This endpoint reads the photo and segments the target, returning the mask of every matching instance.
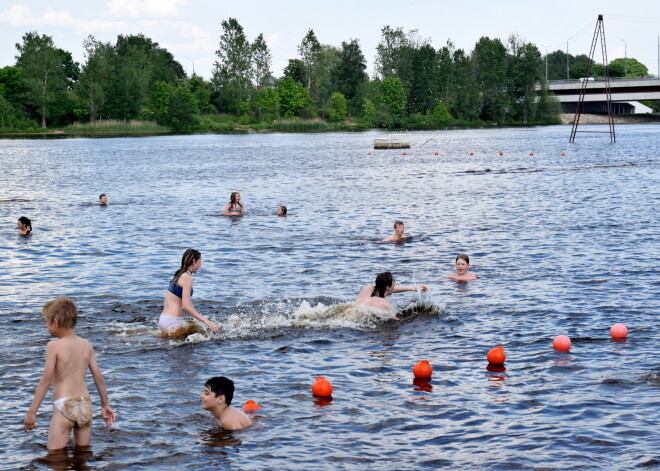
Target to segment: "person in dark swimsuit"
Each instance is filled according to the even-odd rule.
[[[180,268],[174,275],[168,287],[165,297],[163,311],[159,319],[159,325],[164,335],[171,335],[187,324],[183,319],[183,311],[188,312],[191,316],[207,326],[215,333],[219,332],[218,326],[196,311],[191,299],[193,293],[192,280],[192,274],[197,272],[201,266],[202,262],[200,252],[194,249],[187,249],[183,255]]]
[[[18,231],[19,235],[26,236],[31,235],[32,231],[32,227],[30,219],[24,216],[23,216],[18,219]]]

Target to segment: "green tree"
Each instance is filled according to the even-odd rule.
[[[171,91],[170,86],[168,83],[161,81],[157,81],[152,84],[149,96],[149,110],[153,118],[160,124],[168,124],[170,120],[170,101]]]
[[[353,115],[357,115],[362,101],[355,100],[353,103],[353,99],[357,95],[360,85],[367,81],[368,77],[365,71],[366,67],[366,61],[360,47],[358,40],[352,38],[350,42],[342,42],[342,48],[336,65],[332,72],[333,81],[335,90],[344,95],[349,102],[349,111]]]
[[[454,45],[451,41],[448,40],[446,45],[437,52],[437,79],[438,95],[444,103],[450,103],[454,97],[457,84],[455,83],[454,76],[454,66],[452,58],[455,50]]]
[[[343,122],[346,118],[346,100],[344,96],[340,93],[335,92],[331,95],[330,99],[329,116],[329,120],[333,122]]]
[[[548,72],[548,80],[565,80],[568,78],[567,73],[567,55],[564,51],[558,50],[551,53],[547,54]],[[575,59],[572,55],[568,55],[568,66],[572,65],[575,61]]]
[[[252,48],[244,32],[243,28],[234,17],[221,22],[223,32],[220,38],[219,48],[216,52],[218,59],[214,65],[212,83],[216,91],[218,99],[218,109],[231,112],[238,113],[241,103],[248,101],[253,88],[251,83],[252,67]]]
[[[447,105],[451,115],[462,121],[476,121],[479,117],[482,108],[481,99],[481,90],[474,74],[471,58],[467,56],[461,48],[453,52],[453,65],[454,87],[453,98]]]
[[[633,58],[617,58],[610,62],[609,67],[609,72],[611,77],[645,77],[649,76],[648,68],[644,64]]]
[[[445,125],[450,123],[452,119],[450,114],[447,109],[446,105],[441,101],[439,101],[433,110],[431,115],[432,121],[434,125]]]
[[[46,120],[50,106],[64,95],[68,84],[61,51],[55,48],[52,38],[46,35],[40,35],[35,31],[26,33],[22,38],[23,44],[16,44],[16,48],[20,54],[16,56],[17,61],[16,65],[24,71],[25,82],[28,92],[26,97],[28,102],[36,106],[40,115],[42,128],[46,128]]]
[[[493,121],[500,123],[504,121],[508,110],[508,103],[506,95],[507,75],[507,53],[506,49],[499,39],[492,39],[482,36],[476,44],[471,56],[476,80],[481,91],[482,101],[481,119],[488,121]]]
[[[86,62],[82,68],[78,81],[76,82],[75,89],[80,100],[84,103],[91,121],[94,121],[100,109],[106,102],[110,89],[110,84],[109,77],[113,76],[114,68],[114,47],[109,43],[105,43],[98,41],[91,35],[86,38],[84,44]]]
[[[178,131],[188,130],[198,122],[196,118],[198,111],[197,103],[195,97],[188,87],[181,83],[170,89],[169,104],[169,112],[168,121],[173,130]]]
[[[211,104],[212,88],[210,82],[206,81],[201,77],[194,74],[187,82],[187,85],[191,92],[194,96],[200,113],[217,113],[217,109]]]
[[[382,80],[380,87],[380,95],[379,99],[390,118],[390,125],[399,126],[402,124],[406,107],[406,95],[403,83],[398,77],[390,76]]]
[[[364,99],[363,108],[363,114],[362,118],[365,123],[373,127],[376,123],[377,109],[376,105],[372,101],[368,99]]]
[[[304,63],[299,59],[289,59],[288,63],[283,72],[283,78],[290,78],[299,83],[304,84],[305,80],[305,76]]]
[[[259,90],[256,96],[257,112],[258,116],[266,116],[270,118],[277,116],[279,112],[280,101],[278,92],[274,88],[268,87],[264,87]]]
[[[253,42],[251,46],[252,66],[252,74],[254,78],[254,86],[266,85],[267,80],[272,74],[271,68],[272,66],[272,58],[270,52],[262,34],[260,34]]]
[[[282,117],[286,118],[290,118],[300,113],[305,108],[309,106],[311,102],[308,92],[300,82],[296,82],[291,78],[284,78],[278,85],[277,92],[279,99],[279,106]]]
[[[307,33],[298,46],[298,51],[300,55],[303,66],[304,76],[303,83],[305,87],[312,96],[313,87],[316,86],[316,76],[321,54],[322,48],[313,30],[309,29]]]
[[[536,93],[535,86],[543,77],[542,69],[543,63],[540,51],[535,45],[526,42],[513,35],[509,39],[509,88],[510,100],[516,109],[517,118],[521,116],[524,124],[529,124],[529,121],[534,119],[534,114],[536,110]]]
[[[439,77],[438,58],[435,50],[430,44],[425,44],[412,52],[411,70],[413,78],[411,82],[411,87],[408,94],[408,99],[407,108],[409,112],[424,113],[431,110],[439,98]]]
[[[22,110],[25,97],[28,92],[28,88],[26,84],[25,74],[22,68],[13,66],[7,66],[0,69],[0,94],[4,96],[6,100],[10,103],[15,111]]]

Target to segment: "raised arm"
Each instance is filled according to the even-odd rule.
[[[43,375],[38,384],[34,397],[24,421],[24,431],[35,429],[36,427],[36,414],[52,383],[56,362],[56,357],[57,347],[55,342],[49,342],[47,346],[46,355],[46,361]]]
[[[416,291],[420,290],[424,292],[428,292],[428,288],[425,284],[421,284],[416,286],[408,287],[399,285],[395,285],[394,289],[392,291],[393,293],[397,293],[411,291]]]
[[[95,357],[93,349],[92,348],[89,364],[89,368],[91,373],[99,395],[101,403],[102,416],[103,416],[106,426],[112,425],[113,421],[116,421],[116,417],[110,406],[106,388],[105,381]]]
[[[192,284],[192,277],[187,274],[182,274],[178,280],[182,287],[182,309],[188,313],[194,318],[206,325],[215,333],[219,332],[218,326],[196,311],[192,302],[191,296]]]

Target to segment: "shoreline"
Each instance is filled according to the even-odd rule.
[[[0,132],[0,137],[90,137],[127,136],[178,135],[211,134],[259,133],[282,132],[303,133],[336,132],[382,130],[386,128],[370,128],[358,126],[344,126],[340,129],[283,131],[273,128],[261,128],[248,125],[235,127],[233,129],[217,130],[210,129],[186,132],[162,130],[145,131],[133,130],[127,130],[104,132],[68,132],[62,129],[47,130],[42,132]],[[430,128],[390,129],[390,133],[397,133],[413,131],[434,131],[464,129],[525,127],[540,125],[506,124],[501,125],[485,123],[478,125],[451,125],[441,128]],[[660,114],[640,114],[636,115],[614,115],[614,124],[643,124],[660,122]],[[608,124],[607,116],[599,114],[582,114],[580,118],[580,125],[597,125]],[[561,113],[560,118],[561,122],[556,124],[545,124],[542,126],[549,126],[573,124],[575,113]]]

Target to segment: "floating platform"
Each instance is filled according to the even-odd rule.
[[[408,136],[398,135],[392,135],[386,138],[378,138],[374,139],[374,149],[405,149],[410,148],[410,142]]]

